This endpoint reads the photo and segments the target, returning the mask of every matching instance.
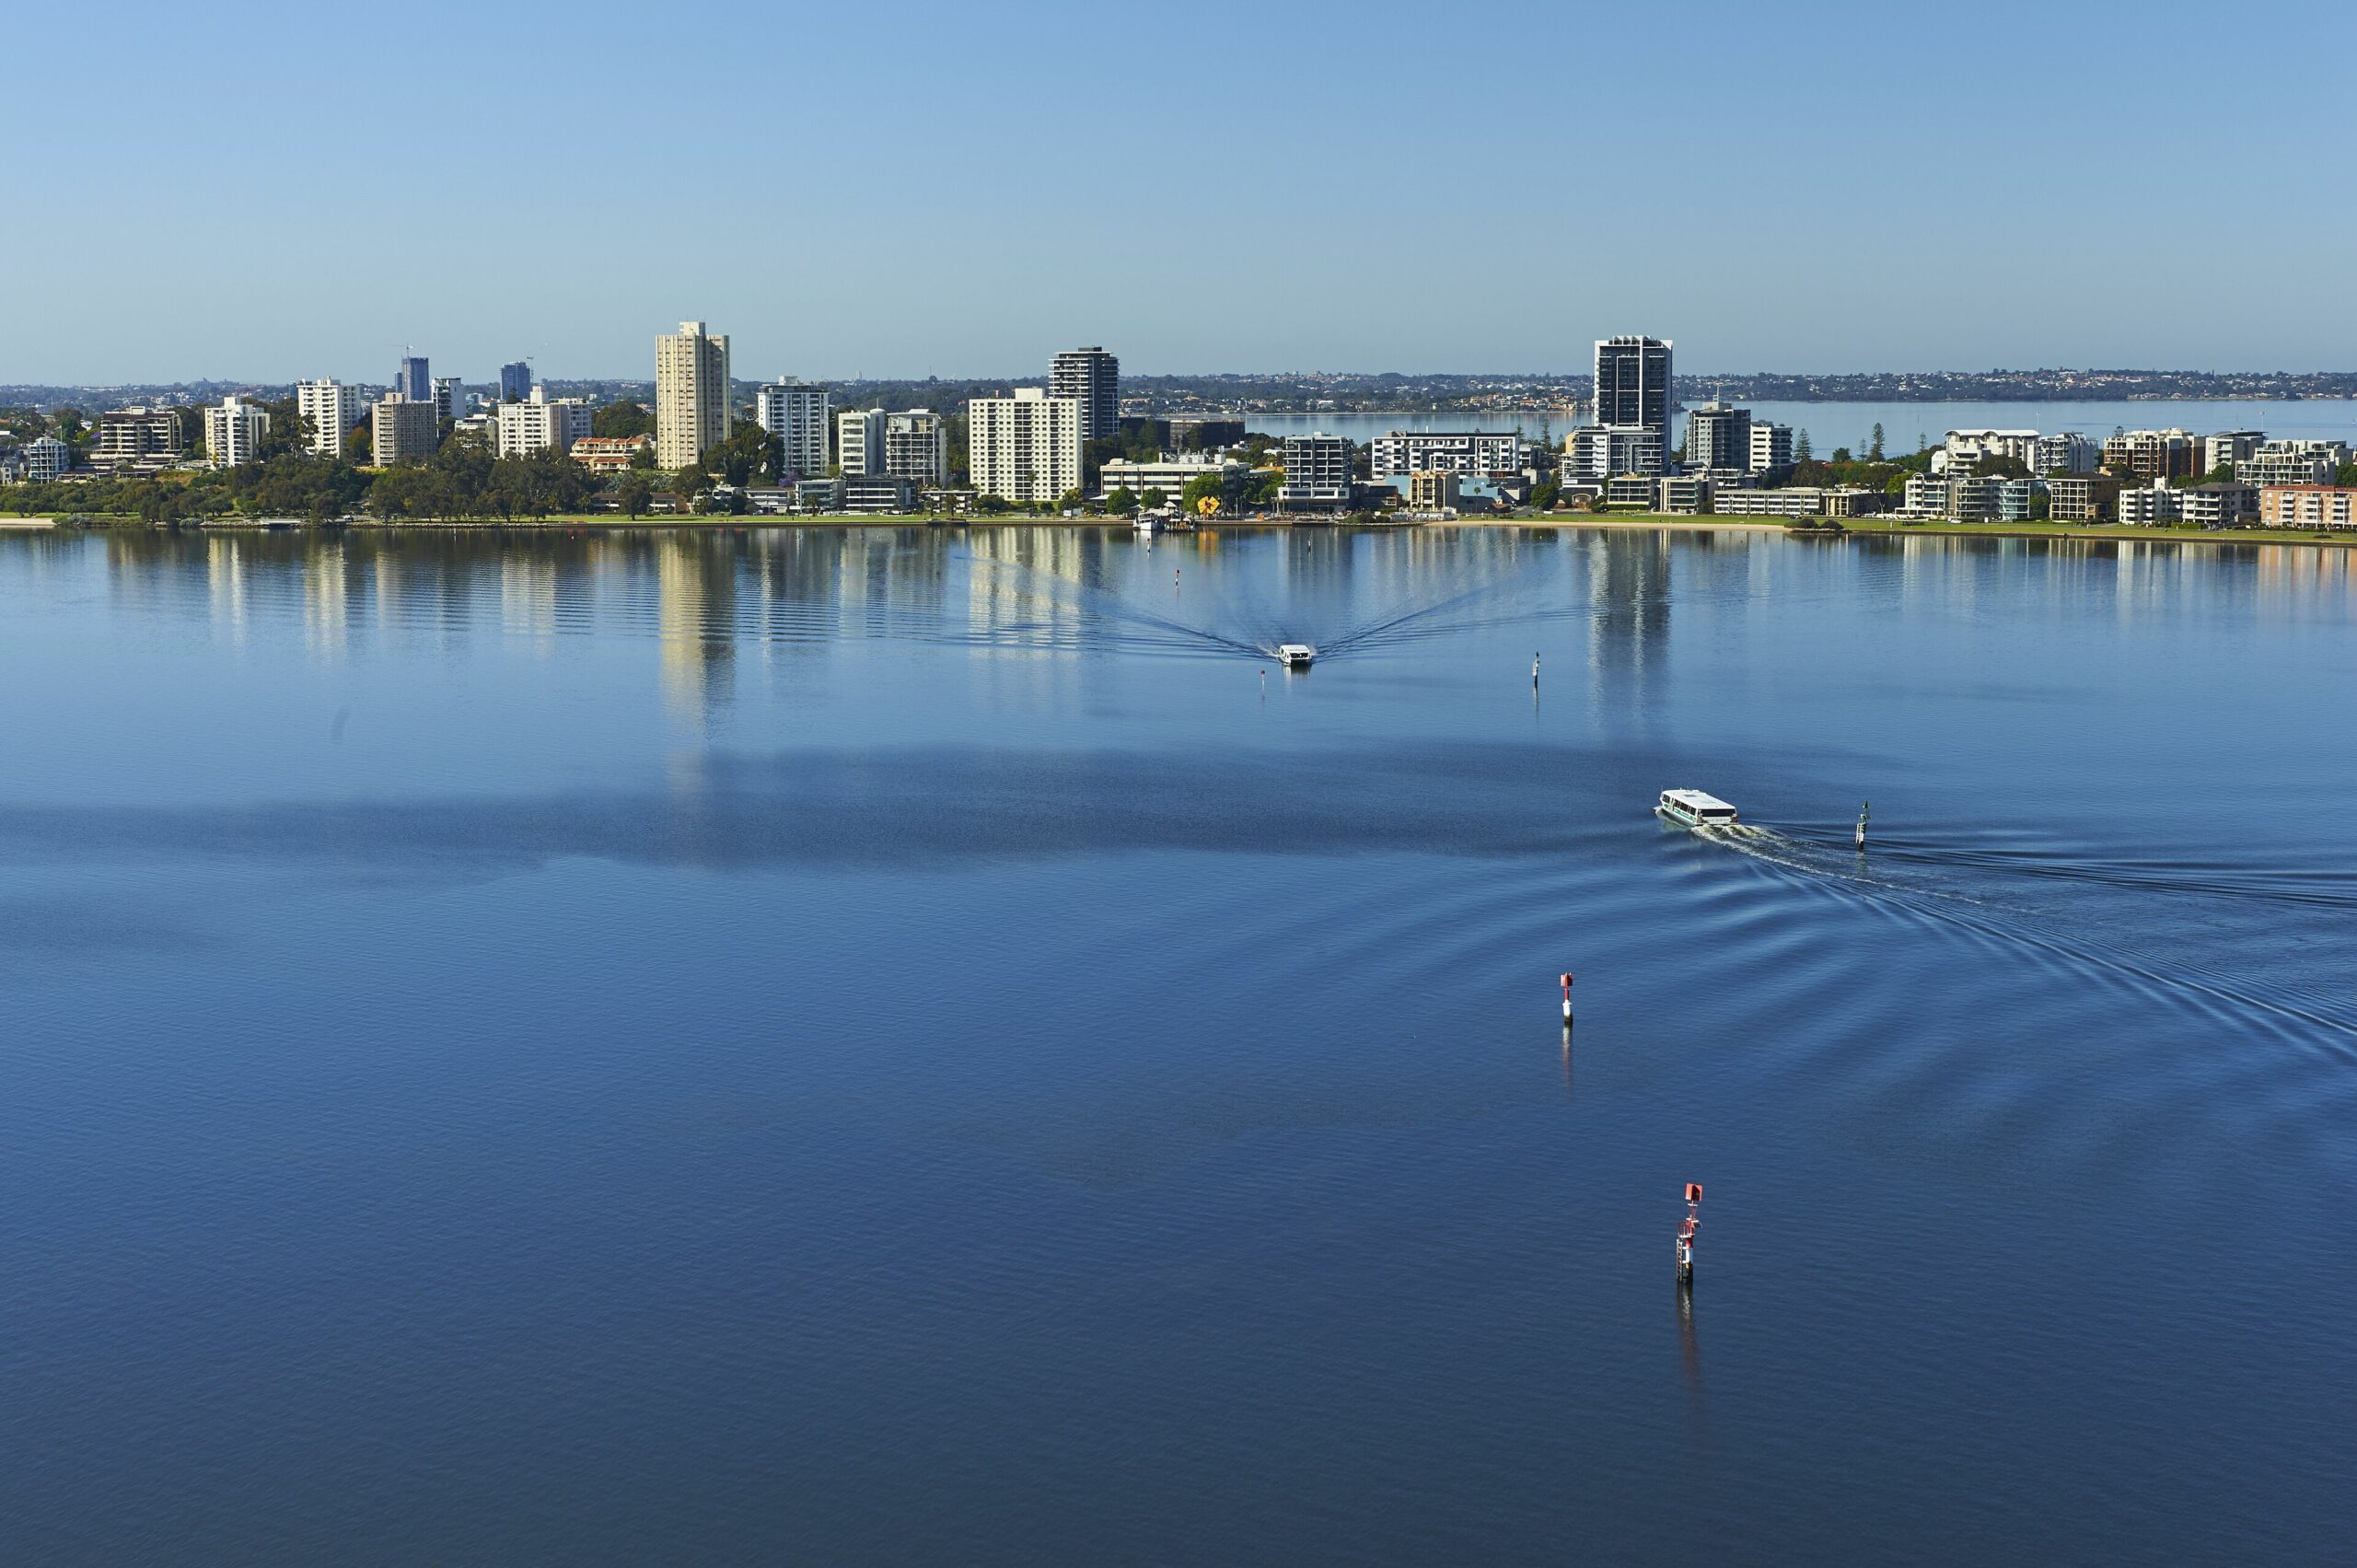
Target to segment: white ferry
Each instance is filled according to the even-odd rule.
[[[1732,805],[1704,792],[1688,789],[1672,789],[1662,792],[1656,808],[1658,815],[1689,827],[1729,826],[1736,823],[1737,812]]]
[[[1316,649],[1308,645],[1289,643],[1280,645],[1275,656],[1286,668],[1308,668],[1316,656]]]

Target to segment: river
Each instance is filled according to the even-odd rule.
[[[1575,530],[1228,531],[1160,540],[1062,528],[493,534],[0,535],[0,1385],[8,1391],[0,1526],[14,1562],[2316,1562],[2357,1538],[2344,1452],[2356,1392],[2357,871],[2348,846],[2357,590],[2350,554],[2293,547]],[[1746,830],[1700,836],[1648,809],[1673,784],[1735,800]],[[1695,1287],[1676,1290],[1671,1249],[1688,1180],[1706,1185]],[[1319,645],[1315,668],[1287,675],[1259,651],[1279,638]]]

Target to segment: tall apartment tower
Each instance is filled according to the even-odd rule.
[[[467,413],[466,398],[461,378],[452,377],[433,377],[433,400],[439,418],[454,422]]]
[[[335,459],[346,456],[348,432],[361,420],[365,407],[357,389],[328,378],[300,382],[296,386],[297,412],[311,426],[308,450]]]
[[[843,478],[879,476],[885,474],[885,440],[886,412],[881,407],[861,411],[845,411],[837,417],[837,457]]]
[[[1749,411],[1713,400],[1689,411],[1687,431],[1685,467],[1689,472],[1713,470],[1747,470],[1750,467],[1752,419]]]
[[[659,336],[656,341],[656,462],[661,469],[675,470],[691,466],[709,449],[723,443],[729,434],[730,399],[729,342],[726,335],[709,335],[702,321],[682,321],[678,333]]]
[[[408,401],[431,401],[433,397],[433,388],[427,357],[404,355],[400,361],[392,389],[395,396]]]
[[[529,363],[518,361],[502,365],[499,374],[499,399],[501,402],[524,401],[529,398],[532,388],[531,368]]]
[[[977,399],[968,401],[970,475],[977,493],[1016,502],[1054,502],[1081,484],[1082,462],[1081,408],[1076,399],[1053,397],[1037,387],[1016,389],[1011,397]]]
[[[260,458],[259,446],[269,425],[268,411],[234,395],[226,398],[218,407],[207,407],[204,412],[207,453],[215,468],[227,468],[253,461]]]
[[[924,486],[939,486],[946,482],[946,430],[940,414],[928,411],[907,411],[887,414],[884,430],[884,472],[894,477],[906,478]]]
[[[1666,433],[1669,429],[1672,347],[1671,342],[1638,336],[1622,336],[1596,342],[1595,385],[1597,424],[1604,426],[1640,427]]]
[[[438,413],[432,401],[411,401],[394,394],[380,400],[371,410],[372,463],[379,468],[420,464],[431,457],[439,445],[440,429]]]
[[[1080,405],[1083,443],[1119,434],[1120,370],[1118,358],[1098,346],[1090,346],[1058,354],[1052,363],[1049,396],[1074,400]]]
[[[761,386],[757,392],[756,421],[783,445],[781,477],[786,481],[825,477],[829,468],[830,391],[823,387],[805,385],[791,377],[782,377],[776,382]]]

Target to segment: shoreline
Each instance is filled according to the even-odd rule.
[[[2163,541],[2215,545],[2265,544],[2340,549],[2357,547],[2357,528],[2327,532],[2254,528],[2215,530],[2097,525],[1940,522],[1901,523],[1874,517],[1840,519],[1840,528],[1794,528],[1782,518],[1699,514],[1602,513],[1462,517],[1452,520],[1352,525],[1334,520],[1283,517],[1230,518],[1143,537],[1171,539],[1227,530],[1309,528],[1336,532],[1387,532],[1425,528],[1596,529],[1688,532],[1744,531],[1830,540],[1928,537],[2118,543]],[[251,518],[182,525],[190,533],[316,533],[333,529],[366,532],[729,531],[832,528],[1093,528],[1133,531],[1123,522],[1104,517],[951,517],[871,515],[794,517],[759,515],[624,517],[609,515],[508,519],[362,519],[326,525]],[[0,515],[0,533],[125,528],[143,532],[176,531],[165,526],[93,515],[80,526],[58,517]]]

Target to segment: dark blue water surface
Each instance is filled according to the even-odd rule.
[[[0,554],[0,1557],[39,1562],[2227,1562],[2351,1560],[2357,1297],[2357,570],[2332,550],[1613,531],[1231,532],[1144,542],[1120,531],[871,530],[575,537],[7,535]],[[1757,833],[1706,840],[1649,814],[1666,785],[1726,795]],[[1685,1180],[1707,1183],[1696,1291],[1676,1292],[1671,1241]],[[1256,650],[1283,638],[1326,650],[1290,677]],[[1578,973],[1575,1038],[1557,1019],[1562,970]],[[1862,860],[1847,834],[1870,796],[1877,837]]]

